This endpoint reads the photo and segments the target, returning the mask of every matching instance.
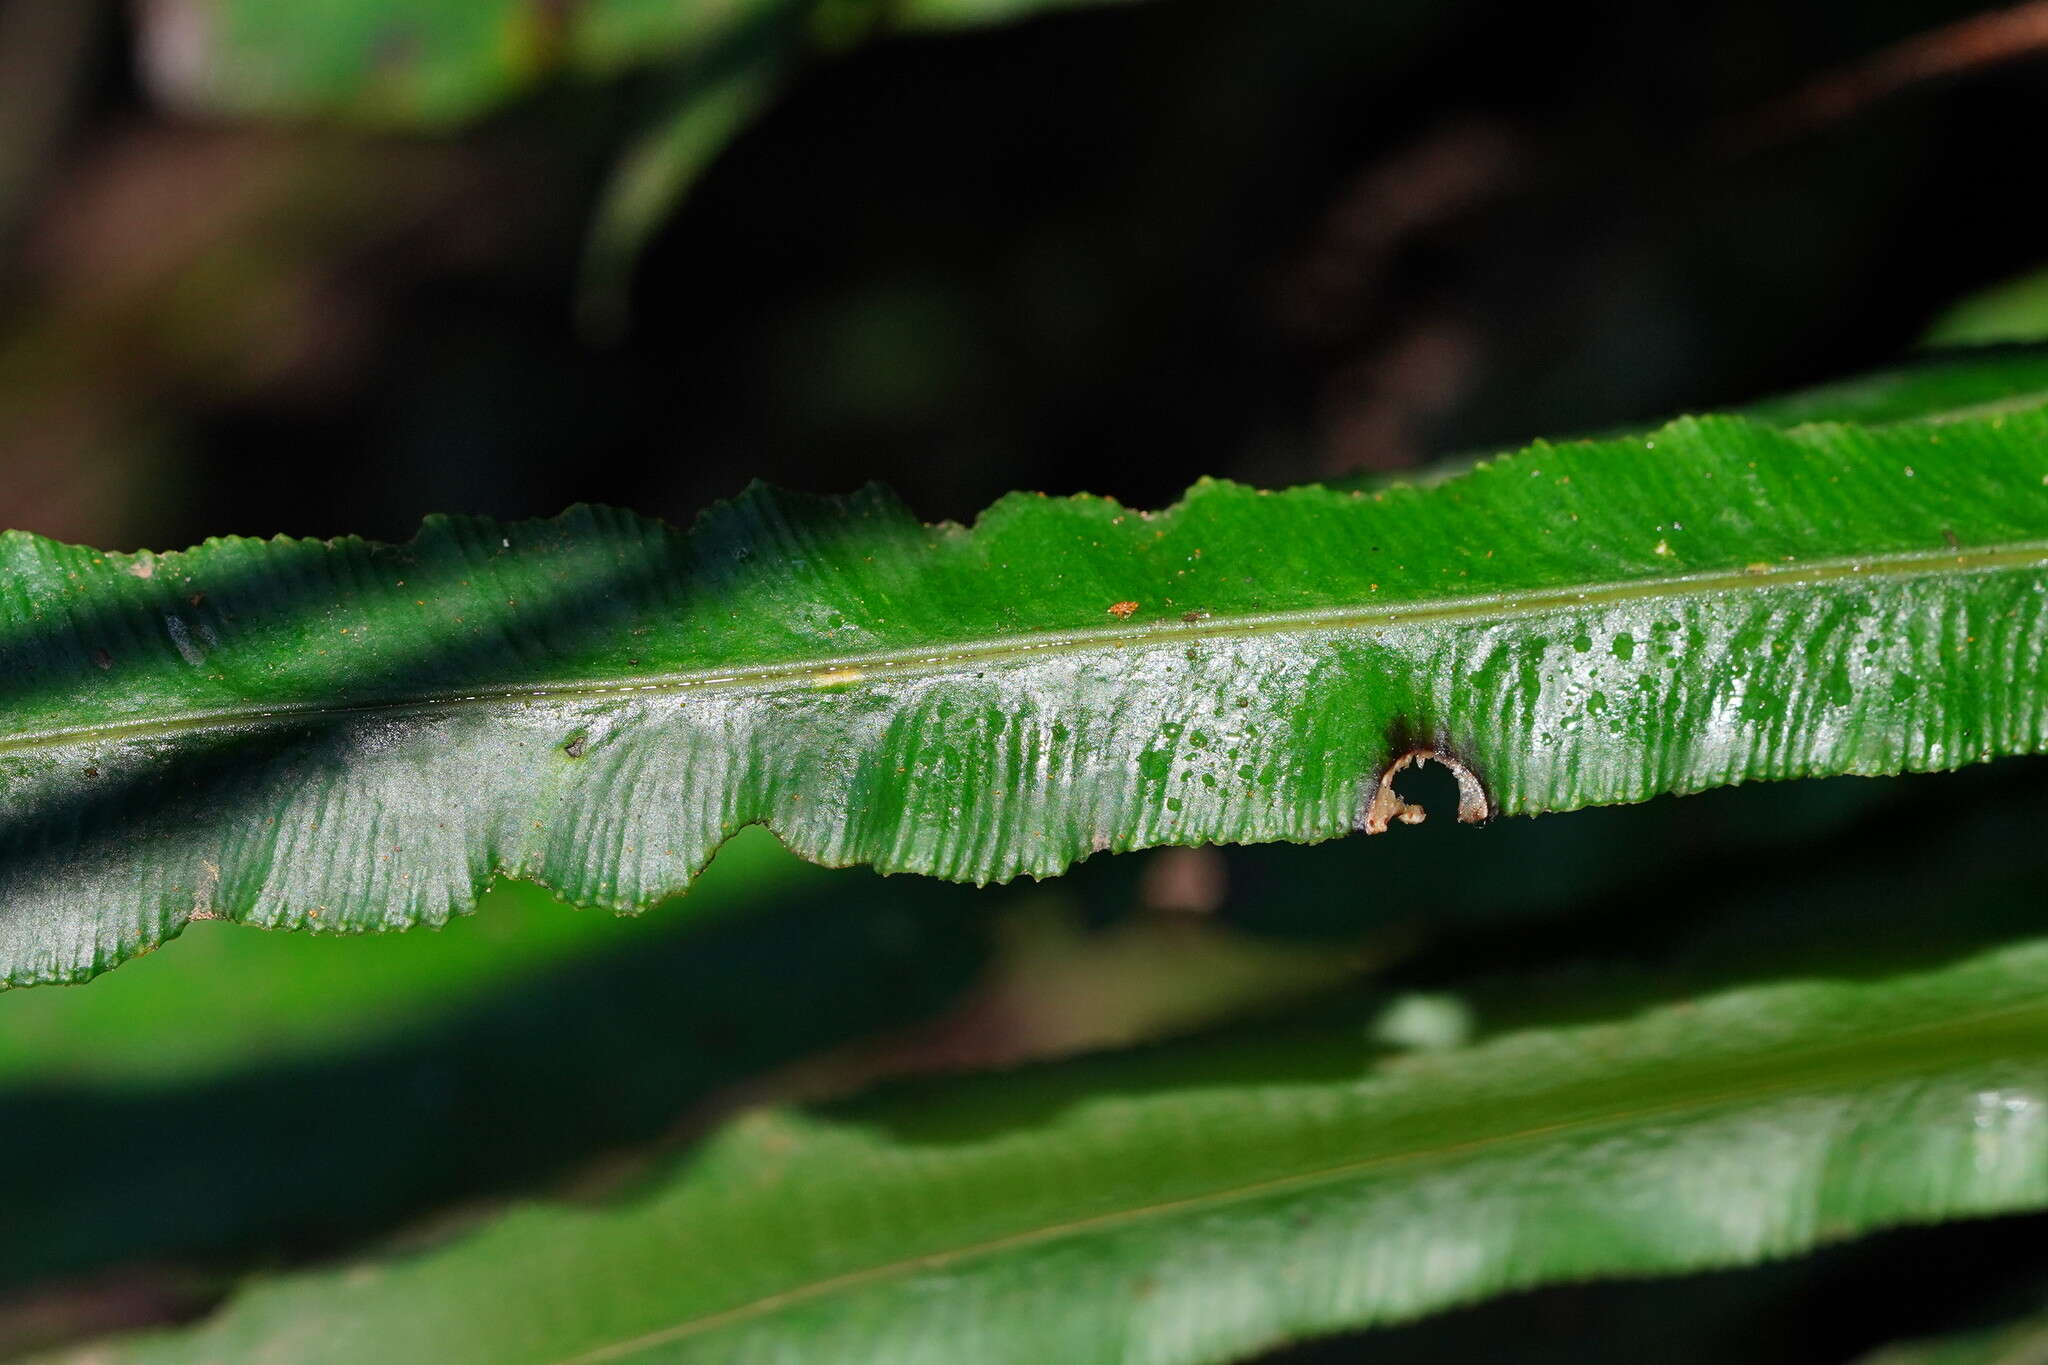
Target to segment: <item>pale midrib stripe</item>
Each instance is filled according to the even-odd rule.
[[[1400,1166],[1466,1157],[1519,1144],[1688,1114],[1698,1114],[1838,1083],[1840,1079],[1807,1074],[1793,1079],[1688,1096],[1664,1103],[1557,1121],[1422,1150],[1397,1151],[1225,1187],[1154,1204],[1137,1206],[1031,1228],[973,1244],[928,1252],[838,1275],[557,1360],[550,1365],[596,1365],[773,1314],[785,1308],[861,1288],[926,1269],[935,1269],[1086,1233],[1119,1228],[1194,1211],[1207,1210],[1283,1192],[1313,1188]],[[1990,1024],[2043,1012],[2042,1001],[2033,1001],[1812,1047],[1789,1054],[1810,1067],[1836,1053],[1867,1051],[1906,1039],[1950,1033],[1967,1034]],[[1916,1069],[1899,1073],[1899,1080],[1924,1072]]]
[[[995,665],[1109,647],[1177,645],[1196,640],[1508,620],[1578,607],[1840,581],[1983,573],[2048,566],[2048,539],[1990,547],[1823,559],[1532,591],[1475,595],[1370,608],[1353,605],[1164,622],[1136,627],[1102,627],[1001,637],[968,645],[849,654],[743,668],[644,675],[629,682],[568,682],[514,685],[342,705],[318,702],[211,709],[110,724],[55,728],[0,738],[0,753],[149,738],[191,731],[288,724],[305,720],[425,712],[517,702],[601,700],[645,695],[742,692],[802,685],[819,687],[931,675],[974,665]]]

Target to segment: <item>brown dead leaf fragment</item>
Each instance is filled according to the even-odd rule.
[[[1458,783],[1459,799],[1456,817],[1461,823],[1483,823],[1492,817],[1492,805],[1475,773],[1446,752],[1431,748],[1414,748],[1397,757],[1381,771],[1362,822],[1362,829],[1368,834],[1383,834],[1395,820],[1412,825],[1422,823],[1426,817],[1423,809],[1402,799],[1394,790],[1394,778],[1406,768],[1432,762],[1443,765],[1452,773]]]

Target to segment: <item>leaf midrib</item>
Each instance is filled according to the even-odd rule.
[[[960,1247],[930,1251],[815,1281],[694,1319],[552,1361],[548,1365],[597,1365],[772,1314],[785,1308],[886,1281],[913,1272],[942,1267],[1102,1229],[1122,1227],[1199,1210],[1211,1209],[1286,1191],[1313,1188],[1400,1166],[1461,1158],[1525,1143],[1686,1114],[1698,1114],[1838,1083],[1843,1077],[1827,1073],[1823,1060],[1835,1053],[1888,1052],[1902,1040],[1969,1034],[1993,1024],[2041,1015],[2048,1024],[2048,1001],[2035,1000],[1902,1028],[1865,1033],[1852,1038],[1774,1054],[1780,1061],[1795,1060],[1805,1069],[1795,1078],[1685,1096],[1668,1102],[1555,1121],[1423,1149],[1389,1152],[1323,1167],[1231,1185],[1179,1198],[1047,1224]],[[1925,1072],[1929,1063],[1900,1070],[1899,1078]]]
[[[2048,565],[2048,540],[2028,540],[1989,547],[1899,552],[1750,566],[1582,585],[1424,600],[1368,609],[1352,605],[1019,635],[936,649],[910,647],[732,669],[707,669],[643,675],[629,682],[568,681],[485,687],[346,704],[311,702],[214,708],[104,724],[63,727],[0,737],[0,754],[160,737],[181,733],[287,725],[311,719],[432,712],[521,701],[591,701],[648,694],[726,693],[799,685],[823,688],[876,680],[925,676],[976,663],[999,664],[1027,658],[1164,642],[1507,619],[1582,606],[1843,580],[1982,573]]]

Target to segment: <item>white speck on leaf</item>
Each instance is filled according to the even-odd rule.
[[[190,665],[197,666],[203,663],[205,657],[203,651],[193,644],[186,626],[180,617],[166,616],[165,621],[168,634],[183,659]]]

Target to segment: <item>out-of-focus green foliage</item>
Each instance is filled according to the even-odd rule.
[[[580,313],[590,335],[611,338],[626,322],[629,280],[645,241],[709,164],[770,99],[811,50],[839,51],[881,32],[956,28],[1004,21],[1105,0],[705,0],[689,3],[612,0],[557,4],[542,0],[317,0],[312,4],[280,5],[258,0],[148,0],[141,6],[143,63],[158,97],[181,108],[242,115],[344,118],[377,126],[443,128],[473,119],[562,76],[598,77],[645,65],[665,68],[655,111],[625,150],[599,203],[586,249]]]
[[[147,1087],[199,1083],[228,1072],[305,1062],[405,1038],[544,968],[650,943],[674,932],[661,916],[621,917],[600,913],[572,913],[540,887],[504,881],[481,895],[475,913],[406,949],[388,935],[324,935],[300,942],[224,924],[198,925],[181,938],[177,953],[140,965],[106,990],[25,992],[9,997],[0,1042],[0,1087],[41,1084]],[[724,848],[700,884],[701,905],[712,918],[814,893],[826,874],[787,855],[766,832],[750,831]],[[226,997],[207,1009],[199,1003],[214,993]]]
[[[2048,347],[2010,347],[1924,357],[1914,363],[1756,401],[1735,409],[1735,416],[1781,428],[1820,423],[1879,425],[1908,422],[1939,423],[2048,405]],[[1372,491],[1400,484],[1432,485],[1465,473],[1495,451],[1447,457],[1418,470],[1376,474],[1328,481],[1327,487]],[[1650,433],[1641,427],[1587,434],[1584,439],[1643,441]]]
[[[687,74],[667,110],[627,148],[598,204],[584,258],[580,315],[587,332],[596,337],[613,337],[626,323],[631,275],[645,241],[674,210],[690,185],[773,96],[792,57],[787,42],[770,33],[733,51],[728,60]]]
[[[1744,405],[1742,415],[1781,427],[1820,422],[1879,424],[1906,422],[1943,423],[1969,417],[2035,408],[2048,402],[2048,347],[2014,347],[1924,358],[1917,363]]]
[[[417,4],[385,0],[329,0],[283,5],[227,0],[150,0],[141,8],[144,64],[158,96],[180,106],[239,114],[348,116],[380,123],[443,125],[478,115],[562,72],[599,76],[651,61],[675,60],[718,43],[740,26],[787,5],[781,0],[720,0],[686,5],[620,0],[557,6],[525,0],[426,0]]]
[[[1814,870],[1673,937],[1688,945],[1654,974],[1632,967],[1564,976],[1511,971],[1410,994],[1376,995],[1201,1040],[997,1077],[900,1088],[866,1100],[744,1117],[609,1204],[529,1206],[433,1252],[257,1286],[207,1328],[140,1341],[114,1360],[195,1361],[279,1352],[310,1362],[392,1350],[397,1360],[732,1360],[765,1356],[842,1361],[1034,1361],[1053,1343],[1072,1360],[1227,1361],[1299,1334],[1404,1317],[1502,1288],[1595,1274],[1744,1263],[1881,1226],[2047,1203],[2044,942],[2000,939],[2041,856],[2007,837],[2040,812],[2036,799],[2018,799],[1999,829],[1934,824],[1848,883]],[[1916,911],[1914,897],[1930,876],[1950,889],[1944,904]],[[1853,939],[1880,911],[1891,932]]]
[[[1943,1337],[1888,1346],[1862,1358],[1857,1365],[2035,1365],[2048,1358],[2048,1315],[2039,1315],[2020,1321],[1951,1334]]]
[[[1569,821],[1503,822],[1484,833],[1432,824],[1389,841],[1230,851],[1221,884],[1193,890],[1222,922],[1211,930],[1187,914],[1189,892],[1148,887],[1186,851],[1158,853],[1139,877],[1128,860],[1099,860],[1059,881],[998,892],[826,871],[794,859],[758,830],[732,840],[688,900],[633,919],[569,913],[537,889],[507,884],[488,892],[477,914],[430,935],[298,938],[218,922],[192,926],[175,952],[153,954],[89,988],[14,991],[0,1005],[21,1043],[0,1068],[0,1112],[33,1117],[0,1127],[0,1195],[16,1236],[0,1247],[0,1296],[53,1274],[114,1273],[124,1256],[238,1267],[269,1246],[328,1248],[385,1228],[408,1211],[551,1178],[590,1149],[648,1140],[761,1071],[955,1007],[966,1012],[868,1052],[809,1064],[802,1090],[837,1090],[898,1071],[1015,1061],[1157,1036],[1288,998],[1460,935],[1512,936],[1585,919],[1589,907],[1628,901],[1645,869],[1697,865],[1702,849],[1731,848],[1758,862],[1838,839],[1911,797],[1917,785],[1847,780],[1722,790],[1696,799],[1593,811]],[[1440,889],[1428,898],[1357,894],[1371,883]],[[242,1133],[228,1146],[184,1142],[193,1130]],[[1396,1016],[1395,1034],[1427,1022],[1428,1008]],[[1676,923],[1701,918],[1690,900],[1671,909]],[[1436,875],[1449,858],[1466,874],[1452,883]]]
[[[339,116],[384,125],[444,126],[475,117],[558,76],[602,77],[638,66],[696,59],[766,20],[839,38],[878,31],[991,23],[1100,0],[920,0],[896,5],[864,0],[703,0],[590,0],[566,5],[539,0],[314,0],[286,5],[256,0],[145,0],[141,7],[144,66],[159,97],[179,106],[215,112],[270,116]]]
[[[2039,341],[2048,335],[2048,270],[2036,271],[2002,283],[1958,303],[1933,324],[1926,341],[1931,346],[1948,346]]]

